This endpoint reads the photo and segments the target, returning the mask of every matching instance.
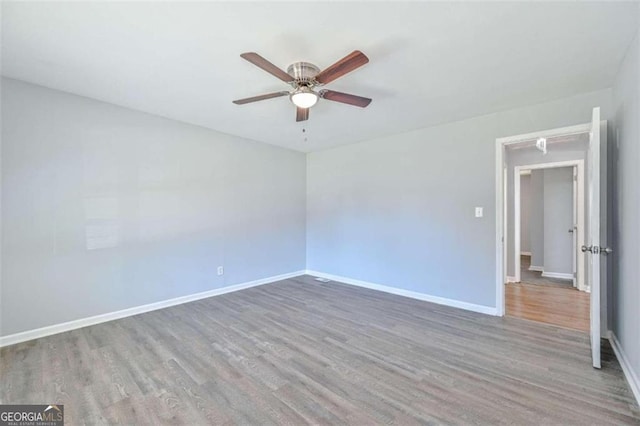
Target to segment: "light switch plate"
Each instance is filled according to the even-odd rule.
[[[476,218],[480,218],[483,217],[483,207],[476,207],[475,210],[475,216]]]

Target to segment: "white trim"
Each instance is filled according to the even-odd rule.
[[[173,306],[203,299],[245,289],[275,282],[305,274],[304,270],[294,272],[270,277],[193,294],[121,310],[53,325],[0,337],[0,347],[8,346],[30,340],[48,336],[106,322]]]
[[[496,140],[497,144],[502,146],[518,144],[525,142],[535,141],[539,137],[550,138],[560,136],[568,136],[576,134],[580,134],[589,133],[591,130],[591,122],[582,124],[566,127],[540,131],[524,134],[498,138]]]
[[[578,191],[577,204],[573,209],[577,209],[577,225],[576,238],[578,242],[577,246],[581,246],[584,241],[584,233],[586,220],[586,216],[584,199],[585,195],[584,176],[584,160],[570,160],[568,161],[562,161],[546,163],[515,166],[514,169],[514,269],[515,277],[518,282],[521,280],[521,263],[519,254],[521,247],[521,215],[520,208],[521,188],[520,175],[523,170],[534,170],[567,167],[573,167],[577,169],[577,187]],[[576,280],[578,289],[585,291],[586,289],[584,277],[584,256],[580,256],[576,250],[573,257],[577,257],[577,273]],[[573,274],[571,278],[573,281]]]
[[[475,304],[426,294],[373,283],[349,278],[320,272],[311,270],[307,270],[305,274],[317,277],[324,278],[341,283],[384,292],[438,304],[457,308],[481,313],[496,316],[496,308],[488,306]]]
[[[532,256],[532,253],[527,251],[523,251],[519,254],[522,256]]]
[[[549,272],[544,271],[541,275],[546,278],[555,278],[562,279],[573,280],[573,274],[569,273]]]
[[[495,185],[496,203],[495,207],[496,215],[496,249],[496,316],[504,316],[505,306],[504,284],[506,281],[506,252],[505,248],[506,224],[505,220],[507,203],[505,199],[506,195],[506,168],[504,162],[505,148],[504,144],[499,143],[496,147],[496,187]]]
[[[640,376],[633,368],[631,363],[625,354],[621,345],[613,331],[610,331],[609,336],[609,340],[616,356],[621,366],[628,383],[639,405],[640,403]]]
[[[506,283],[515,283],[519,282],[515,277],[511,276],[507,276],[506,279]]]
[[[514,220],[513,224],[514,236],[514,273],[517,282],[521,282],[521,260],[519,254],[521,250],[521,178],[520,173],[522,169],[515,167],[514,170],[514,195],[513,199],[514,207]],[[505,221],[508,225],[509,219],[509,214]],[[508,186],[506,192],[509,192]],[[506,245],[508,248],[508,240]],[[508,239],[508,232],[507,234],[506,233]]]
[[[529,271],[544,272],[544,268],[543,266],[539,266],[531,265],[528,269]]]
[[[495,198],[496,214],[496,274],[495,278],[496,290],[496,315],[500,316],[504,316],[505,303],[505,296],[504,285],[506,278],[506,250],[504,249],[506,234],[506,192],[505,188],[506,182],[506,177],[505,152],[506,146],[535,140],[539,137],[545,137],[564,136],[574,134],[588,133],[591,129],[591,123],[584,124],[549,130],[539,131],[527,134],[518,135],[498,138],[496,139],[495,188],[496,200]]]

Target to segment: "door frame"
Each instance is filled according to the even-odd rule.
[[[507,275],[506,270],[507,264],[506,259],[507,253],[505,239],[507,234],[505,217],[507,205],[506,200],[506,175],[507,171],[505,161],[505,155],[506,147],[533,141],[541,137],[547,138],[589,133],[591,129],[591,123],[587,123],[578,125],[540,131],[512,136],[496,138],[496,167],[495,171],[496,215],[496,244],[495,248],[496,264],[496,316],[505,316],[505,286]]]
[[[582,291],[586,291],[586,287],[584,281],[584,256],[580,256],[577,249],[584,244],[586,216],[585,207],[585,188],[584,184],[585,172],[585,160],[572,160],[535,164],[523,165],[514,167],[514,269],[515,282],[521,282],[521,262],[520,258],[521,248],[521,206],[520,202],[521,194],[521,184],[520,180],[521,172],[525,171],[566,167],[577,168],[577,205],[573,206],[574,212],[577,216],[577,231],[575,236],[577,243],[574,248],[573,259],[576,269],[575,284],[578,289]],[[572,204],[574,201],[574,197],[572,197]]]

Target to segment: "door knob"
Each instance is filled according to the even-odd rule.
[[[583,253],[588,251],[594,254],[600,254],[607,255],[612,253],[613,251],[614,250],[608,247],[590,246],[586,246],[584,245],[580,248]]]
[[[573,232],[574,234],[574,230],[575,229],[572,228],[568,229],[568,233],[572,234]]]

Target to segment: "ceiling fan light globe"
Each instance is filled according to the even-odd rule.
[[[306,90],[299,90],[293,93],[290,98],[293,104],[300,108],[309,108],[313,106],[317,103],[318,99],[318,95],[314,92],[308,89]]]

